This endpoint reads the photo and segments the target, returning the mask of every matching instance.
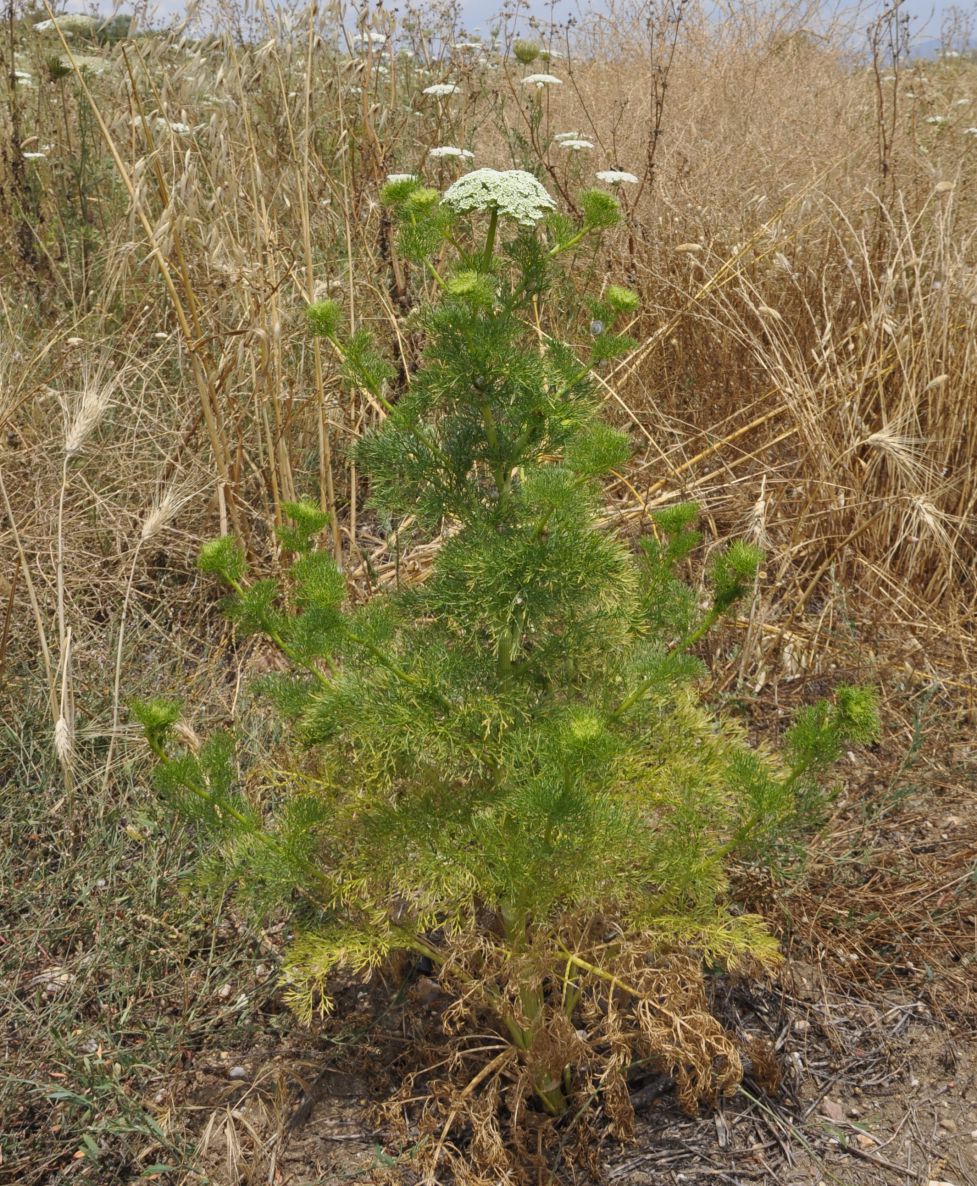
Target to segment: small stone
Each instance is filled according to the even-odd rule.
[[[230,1068],[227,1073],[228,1080],[244,1081],[248,1079],[249,1077],[247,1070],[243,1066],[237,1065]]]
[[[867,1133],[861,1132],[855,1135],[855,1142],[862,1150],[869,1150],[876,1146],[877,1142],[875,1138]]]
[[[846,1119],[844,1107],[838,1102],[829,1097],[825,1097],[820,1106],[820,1111],[822,1116],[835,1123],[843,1123]]]
[[[222,1000],[226,1000],[231,996],[232,989],[230,984],[223,984],[217,992],[217,996]]]
[[[939,1127],[948,1132],[955,1132],[957,1129],[957,1125],[955,1121],[947,1117],[939,1119]]]
[[[418,998],[425,1004],[432,1005],[441,1000],[444,995],[439,983],[431,977],[419,976],[415,984],[415,991]]]

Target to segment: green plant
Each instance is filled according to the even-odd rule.
[[[229,737],[214,737],[196,752],[176,745],[177,706],[156,701],[135,706],[158,762],[158,783],[216,833],[219,872],[262,907],[296,900],[300,924],[284,970],[289,997],[304,1018],[329,1007],[329,981],[339,968],[362,973],[404,948],[428,959],[457,997],[451,1016],[488,1015],[509,1044],[498,1061],[548,1113],[559,1116],[597,1086],[621,1132],[630,1120],[625,1077],[633,1060],[653,1060],[673,1074],[688,1106],[734,1087],[742,1071],[734,1044],[708,1010],[701,967],[771,963],[777,947],[760,918],[738,912],[727,898],[727,866],[737,856],[761,851],[798,826],[816,798],[817,777],[848,741],[872,737],[876,728],[872,695],[854,687],[804,713],[778,756],[750,747],[739,727],[706,711],[695,689],[704,667],[691,648],[754,587],[760,553],[740,542],[715,553],[708,570],[708,604],[678,574],[700,545],[692,504],[659,511],[639,555],[600,523],[601,479],[627,461],[628,438],[601,420],[591,371],[630,347],[624,329],[638,302],[628,289],[610,285],[590,304],[587,357],[547,335],[547,293],[577,245],[615,224],[618,206],[606,192],[583,193],[577,223],[558,213],[545,189],[529,173],[477,170],[439,195],[411,177],[390,182],[382,194],[398,225],[401,256],[433,277],[439,298],[422,313],[424,363],[395,405],[385,398],[390,368],[366,334],[341,337],[339,309],[328,301],[309,308],[309,329],[333,347],[348,384],[369,391],[388,413],[355,450],[382,521],[444,538],[427,581],[345,609],[346,581],[319,539],[328,517],[313,503],[292,502],[279,541],[291,560],[284,579],[250,578],[243,548],[230,536],[205,545],[199,564],[230,588],[226,610],[241,631],[263,633],[292,661],[294,671],[268,686],[310,757],[292,756],[272,809],[240,787]]]

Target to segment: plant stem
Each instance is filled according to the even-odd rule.
[[[676,654],[689,648],[701,639],[712,627],[721,615],[714,607],[704,617],[701,623],[672,648],[670,654]],[[659,680],[657,675],[649,678],[641,683],[609,715],[609,721],[617,720],[646,694],[645,693]]]
[[[494,206],[490,213],[490,217],[483,257],[483,270],[487,272],[491,271],[491,266],[496,238],[498,223],[498,209]]]

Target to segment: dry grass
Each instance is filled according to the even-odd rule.
[[[25,791],[40,779],[71,826],[53,846],[74,869],[86,833],[126,821],[144,767],[123,706],[131,694],[181,685],[202,716],[225,720],[239,713],[243,671],[252,660],[223,635],[198,586],[192,559],[202,538],[233,528],[261,564],[277,564],[271,537],[283,501],[311,492],[331,511],[331,544],[364,588],[394,566],[369,514],[347,446],[380,412],[371,400],[341,397],[334,359],[304,336],[304,304],[328,293],[341,299],[351,328],[372,327],[411,375],[418,345],[409,315],[425,284],[399,261],[376,192],[389,171],[423,170],[438,185],[456,175],[453,163],[424,161],[427,148],[444,142],[474,149],[477,165],[538,167],[568,201],[597,168],[620,166],[641,179],[622,193],[628,217],[607,258],[580,260],[575,281],[625,274],[643,296],[634,352],[601,375],[610,413],[632,429],[635,462],[608,493],[608,515],[643,526],[646,508],[689,496],[701,501],[714,540],[747,532],[764,545],[768,560],[752,615],[717,644],[717,691],[746,694],[845,668],[880,680],[893,702],[934,684],[950,719],[973,719],[977,472],[977,134],[977,66],[960,58],[870,72],[847,56],[840,28],[813,35],[816,13],[789,7],[762,18],[748,10],[716,26],[688,5],[664,11],[649,31],[647,5],[612,3],[606,16],[576,28],[570,59],[564,32],[546,33],[563,87],[527,93],[511,55],[445,48],[463,39],[457,30],[434,36],[451,14],[411,15],[397,35],[412,54],[385,55],[377,42],[355,50],[335,11],[275,18],[247,37],[149,36],[98,49],[17,28],[0,61],[34,76],[31,84],[4,82],[0,107],[0,717],[11,721],[1,771],[23,816],[10,841],[25,845],[38,826]],[[897,884],[952,883],[958,872],[933,857]],[[560,150],[551,135],[573,129],[594,142],[590,153]],[[419,93],[445,79],[463,91],[444,102]],[[887,873],[872,883],[890,905],[902,892]],[[391,18],[360,14],[358,28],[393,32]],[[402,572],[425,567],[422,550],[397,560]],[[928,912],[911,925],[922,944]],[[829,845],[817,876],[839,855]]]

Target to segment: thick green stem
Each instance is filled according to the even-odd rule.
[[[490,213],[490,218],[485,247],[483,255],[483,270],[487,272],[491,270],[491,267],[495,244],[498,225],[498,209],[493,207]]]

